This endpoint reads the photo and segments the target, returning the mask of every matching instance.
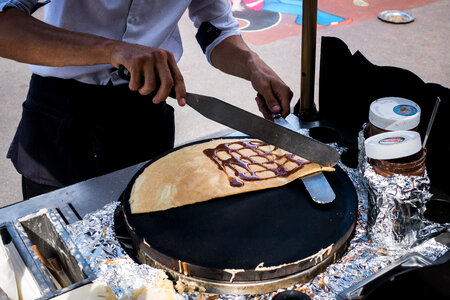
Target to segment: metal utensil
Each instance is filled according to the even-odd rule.
[[[313,201],[321,204],[325,204],[333,202],[336,197],[334,192],[329,183],[325,177],[322,172],[321,172],[305,177],[301,178],[301,179]],[[279,114],[272,114],[272,119],[273,117],[275,123],[291,130],[296,131],[296,128]]]
[[[339,158],[338,152],[333,148],[316,140],[310,138],[241,109],[218,99],[202,95],[187,93],[187,104],[206,117],[210,119],[242,132],[256,138],[302,157],[312,162],[315,162],[323,166],[334,166],[337,162]]]
[[[426,135],[425,135],[422,148],[425,148],[432,126],[434,122],[439,105],[441,101],[441,100],[438,96],[436,102],[437,103],[435,103],[430,120],[427,128]]]
[[[339,159],[339,155],[336,149],[325,144],[279,125],[234,106],[221,100],[212,97],[190,93],[187,93],[186,102],[188,105],[207,118],[249,135],[253,137],[297,155],[306,159],[324,166],[330,167],[335,165]],[[119,67],[119,76],[124,79],[129,80],[130,76],[128,71],[122,66]],[[173,88],[169,97],[176,97]]]
[[[404,24],[408,23],[413,22],[415,18],[414,17],[411,13],[405,11],[393,10],[387,10],[379,13],[377,17],[381,20],[388,23],[399,24]]]

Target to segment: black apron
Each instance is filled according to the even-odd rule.
[[[67,80],[50,77],[43,77],[33,74],[31,78],[29,91],[23,109],[22,117],[7,156],[13,163],[19,173],[37,183],[60,187],[101,175],[150,159],[174,147],[174,117],[173,108],[164,102],[155,106],[151,101],[154,95],[142,96],[137,92],[130,91],[127,85],[114,86],[110,84],[105,86],[85,84],[74,80]]]

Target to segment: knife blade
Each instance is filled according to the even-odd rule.
[[[321,204],[325,204],[333,202],[336,196],[332,188],[323,173],[321,172],[314,174],[306,177],[300,178],[304,185],[312,200],[317,203]],[[290,129],[296,132],[296,128],[279,114],[272,114],[272,119],[273,117],[275,123],[279,125]]]
[[[187,92],[186,103],[207,118],[244,133],[297,155],[312,162],[328,167],[334,166],[339,159],[339,155],[336,149],[316,140],[262,118],[216,98]],[[130,81],[130,73],[122,64],[118,69],[119,78]],[[173,88],[169,97],[176,98]]]
[[[332,147],[306,136],[248,112],[216,98],[192,93],[187,93],[186,101],[188,105],[207,118],[254,137],[313,162],[329,167],[334,166],[337,162],[339,158],[338,152]]]

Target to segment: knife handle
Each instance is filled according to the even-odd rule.
[[[130,81],[131,77],[131,75],[129,71],[122,65],[120,65],[118,69],[118,74],[121,79],[128,81]]]
[[[118,74],[121,79],[128,81],[130,81],[131,77],[131,73],[122,65],[120,65],[118,69]],[[169,94],[169,97],[176,99],[176,94],[173,86]],[[159,89],[160,85],[158,81],[157,83],[157,87],[150,95],[154,96]]]

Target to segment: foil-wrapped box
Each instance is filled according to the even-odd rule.
[[[424,228],[430,223],[424,216],[426,202],[431,198],[430,187],[430,180],[425,169],[423,176],[411,176],[396,174],[389,176],[383,176],[372,166],[370,161],[365,154],[364,147],[364,129],[359,134],[359,146],[360,150],[359,163],[359,169],[368,189],[368,233],[373,242],[388,249],[404,248],[405,249],[417,244],[423,237],[421,237]]]
[[[368,231],[373,242],[383,244],[388,248],[402,247],[406,248],[411,246],[419,240],[419,234],[426,224],[426,219],[424,218],[425,204],[432,197],[429,192],[430,184],[429,178],[425,172],[424,176],[411,176],[395,175],[391,177],[385,177],[378,175],[370,165],[366,161],[365,165],[364,178],[367,180],[369,195]]]

